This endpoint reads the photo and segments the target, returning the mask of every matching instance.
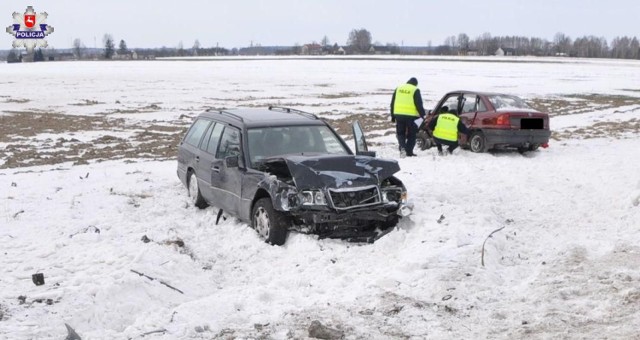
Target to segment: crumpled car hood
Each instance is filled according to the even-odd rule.
[[[278,161],[284,160],[288,167],[294,182],[299,190],[325,188],[339,188],[358,187],[368,185],[379,185],[381,181],[391,176],[400,170],[398,163],[394,160],[386,160],[365,156],[343,155],[331,155],[311,156],[292,155],[279,158]]]

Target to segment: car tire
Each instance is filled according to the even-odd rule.
[[[486,140],[483,133],[479,131],[474,131],[471,135],[469,139],[469,149],[473,152],[478,153],[482,153],[487,151]]]
[[[198,182],[194,171],[189,171],[188,176],[188,180],[187,184],[188,194],[191,201],[194,205],[200,209],[203,209],[209,206],[206,201],[203,197],[199,188]]]
[[[256,202],[252,210],[251,221],[251,225],[267,243],[280,246],[284,244],[286,240],[288,231],[287,226],[287,221],[286,216],[280,212],[275,210],[273,207],[270,197],[263,197]]]
[[[421,150],[426,150],[432,147],[433,145],[430,138],[427,133],[426,133],[422,131],[417,135],[416,142],[416,146]]]

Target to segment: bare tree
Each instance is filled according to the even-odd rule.
[[[555,35],[554,40],[555,47],[556,53],[562,53],[568,55],[569,55],[572,46],[572,42],[571,38],[560,32]]]
[[[128,53],[128,49],[125,41],[124,40],[120,40],[118,52],[120,55],[124,55]]]
[[[457,43],[458,41],[459,48],[461,51],[466,52],[470,49],[470,40],[468,35],[464,33],[460,33],[458,36]]]
[[[10,50],[7,56],[7,63],[13,63],[20,62],[21,60],[20,53],[14,49],[13,49],[11,50]]]
[[[199,54],[199,50],[201,49],[201,45],[198,39],[196,39],[192,47],[192,55],[194,56],[198,56]],[[215,51],[214,54],[216,53]]]
[[[177,52],[178,56],[184,56],[185,54],[184,46],[182,41],[180,41],[177,48]]]
[[[104,56],[106,59],[110,59],[113,57],[115,50],[115,46],[113,38],[110,34],[105,34],[103,38],[103,42],[105,47],[104,52]]]
[[[477,48],[478,48],[481,55],[490,55],[492,54],[496,51],[499,46],[494,46],[497,45],[492,42],[492,40],[493,40],[490,33],[486,32],[479,36],[476,40]]]
[[[329,38],[325,35],[321,40],[321,44],[324,48],[324,46],[329,46],[330,44]]]
[[[634,36],[631,41],[630,46],[630,51],[631,53],[630,58],[635,59],[640,59],[640,43],[636,37]]]
[[[351,46],[356,51],[360,53],[368,53],[371,46],[372,39],[371,34],[368,30],[362,28],[360,29],[355,29],[350,32],[348,40],[347,45]]]
[[[73,42],[73,52],[77,59],[82,59],[82,56],[84,52],[85,47],[81,40],[79,38],[75,38]]]

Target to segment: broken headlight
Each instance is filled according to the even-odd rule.
[[[405,202],[407,198],[406,195],[406,191],[405,191],[400,188],[383,188],[381,192],[383,202],[386,203],[392,202],[399,203]]]
[[[304,205],[327,205],[326,201],[325,196],[323,192],[318,190],[305,190],[300,193],[300,200],[303,206]]]

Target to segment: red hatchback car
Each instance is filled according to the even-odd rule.
[[[521,98],[505,94],[465,91],[448,92],[429,113],[421,126],[418,134],[417,145],[423,150],[430,148],[434,145],[430,132],[426,128],[428,124],[438,113],[446,111],[456,113],[471,132],[468,139],[462,133],[459,137],[459,144],[463,147],[468,148],[474,152],[484,152],[491,149],[504,149],[513,148],[521,152],[537,150],[540,146],[547,147],[550,135],[549,122],[549,115],[531,108]]]

